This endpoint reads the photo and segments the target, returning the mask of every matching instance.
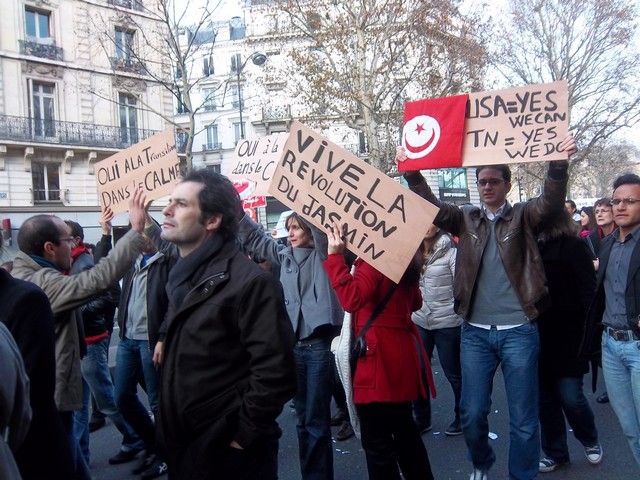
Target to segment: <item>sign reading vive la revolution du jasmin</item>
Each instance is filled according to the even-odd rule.
[[[272,176],[269,193],[317,227],[323,230],[334,222],[344,225],[343,233],[347,243],[347,248],[395,282],[399,282],[439,209],[345,149],[333,143],[296,120],[291,126],[289,135]]]
[[[115,214],[127,211],[129,199],[137,188],[144,190],[148,201],[170,194],[180,179],[180,165],[177,153],[173,128],[169,128],[145,140],[96,163],[94,167],[100,204],[103,210],[109,206]]]

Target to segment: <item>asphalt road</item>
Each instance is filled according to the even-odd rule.
[[[592,466],[587,462],[581,444],[570,435],[569,442],[572,464],[555,472],[539,475],[539,479],[558,480],[628,480],[640,478],[640,469],[634,461],[616,418],[609,405],[600,405],[595,402],[595,396],[588,392],[588,397],[594,410],[604,455],[603,462],[598,466]],[[471,468],[462,436],[448,437],[442,433],[452,418],[452,393],[438,363],[434,361],[434,372],[439,396],[433,403],[433,430],[423,436],[436,480],[457,480],[468,479]],[[115,427],[109,424],[91,435],[92,472],[95,480],[132,480],[140,478],[130,473],[135,463],[113,466],[108,464],[107,459],[117,452],[121,438]],[[498,436],[491,442],[498,459],[490,472],[490,480],[508,479],[507,467],[508,457],[508,416],[502,376],[498,373],[495,379],[492,412],[490,416],[490,429]],[[279,464],[280,479],[285,480],[300,479],[294,412],[287,405],[278,420],[283,431],[280,443]],[[354,438],[344,442],[334,442],[334,471],[336,480],[358,480],[367,478],[364,455],[359,441]],[[585,386],[590,384],[590,376],[585,381]],[[115,354],[115,345],[110,353]]]

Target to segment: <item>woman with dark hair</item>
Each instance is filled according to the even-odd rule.
[[[333,451],[330,424],[331,419],[330,406],[334,382],[333,356],[330,350],[331,340],[337,335],[344,314],[321,263],[326,259],[327,243],[326,235],[310,225],[294,211],[286,219],[285,226],[288,233],[288,245],[284,245],[265,232],[263,228],[245,215],[239,225],[239,240],[248,253],[270,261],[280,269],[280,279],[283,289],[287,312],[297,339],[294,349],[294,354],[297,376],[297,392],[294,398],[294,406],[296,413],[300,463],[303,480],[333,480]]]
[[[593,207],[583,207],[580,211],[580,226],[581,224],[580,237],[583,238],[588,237],[591,233],[597,229],[597,226]]]
[[[585,327],[586,315],[595,290],[595,273],[587,245],[577,237],[573,221],[563,212],[544,225],[538,236],[538,242],[547,280],[552,305],[538,318],[540,341],[539,372],[541,441],[544,455],[539,464],[540,473],[550,472],[569,462],[565,416],[575,436],[582,443],[588,462],[595,465],[601,462],[602,454],[593,413],[583,393],[583,376],[588,370],[587,361],[579,359],[578,354]]]
[[[356,260],[354,275],[350,273],[343,256],[345,245],[340,226],[336,224],[328,229],[328,255],[324,266],[343,308],[352,314],[354,337],[364,340],[362,355],[357,358],[353,378],[353,400],[359,417],[362,445],[366,455],[369,478],[373,480],[400,480],[400,471],[405,480],[427,480],[433,477],[427,453],[412,415],[412,402],[428,394],[425,382],[435,396],[430,367],[417,330],[411,319],[411,312],[421,308],[422,298],[418,284],[424,261],[424,252],[419,248],[398,285],[361,259]]]

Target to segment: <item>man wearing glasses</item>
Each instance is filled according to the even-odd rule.
[[[68,438],[75,465],[74,480],[91,478],[73,433],[73,412],[82,408],[82,381],[80,360],[86,351],[80,308],[93,295],[101,291],[121,278],[142,249],[144,242],[142,234],[146,218],[130,216],[132,228],[108,255],[93,268],[74,275],[66,275],[71,266],[71,253],[75,240],[69,227],[58,217],[50,215],[36,215],[26,220],[19,229],[17,241],[20,250],[14,260],[12,276],[36,284],[43,290],[49,299],[54,316],[56,373],[54,399]]]
[[[640,464],[640,244],[640,176],[633,174],[624,174],[614,181],[612,199],[613,219],[619,228],[603,240],[599,254],[600,262],[598,271],[596,296],[590,310],[583,348],[583,352],[597,358],[601,346],[603,375],[611,405],[618,418],[636,461]]]
[[[520,480],[534,479],[538,476],[540,447],[539,442],[537,365],[539,349],[538,333],[535,321],[546,305],[548,298],[544,272],[535,238],[535,229],[547,218],[563,210],[566,191],[568,161],[550,162],[543,195],[527,202],[510,205],[505,198],[511,187],[511,172],[507,165],[482,166],[476,169],[477,184],[482,206],[457,206],[441,202],[436,198],[419,172],[405,173],[410,189],[441,208],[433,223],[459,238],[454,293],[456,312],[464,318],[461,336],[462,391],[460,404],[462,429],[473,465],[471,480],[487,480],[488,471],[495,461],[495,454],[488,441],[489,426],[487,418],[490,410],[493,378],[500,363],[504,375],[510,418],[509,478]],[[575,150],[575,140],[569,135],[560,145],[560,149],[572,154]],[[398,160],[402,160],[402,152],[398,152]]]

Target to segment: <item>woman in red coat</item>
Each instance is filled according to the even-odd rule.
[[[366,355],[358,359],[353,381],[353,398],[360,420],[362,444],[366,455],[369,478],[373,480],[400,480],[400,470],[406,480],[424,480],[433,478],[427,453],[412,415],[412,402],[420,396],[426,397],[425,378],[434,394],[430,367],[416,328],[411,319],[411,313],[421,307],[422,299],[418,284],[424,254],[420,250],[397,286],[393,282],[364,261],[357,259],[355,273],[351,275],[342,255],[345,245],[338,225],[328,229],[328,257],[323,264],[343,309],[352,313],[354,337],[358,335],[379,303],[395,285],[394,290],[386,305],[365,333]]]

